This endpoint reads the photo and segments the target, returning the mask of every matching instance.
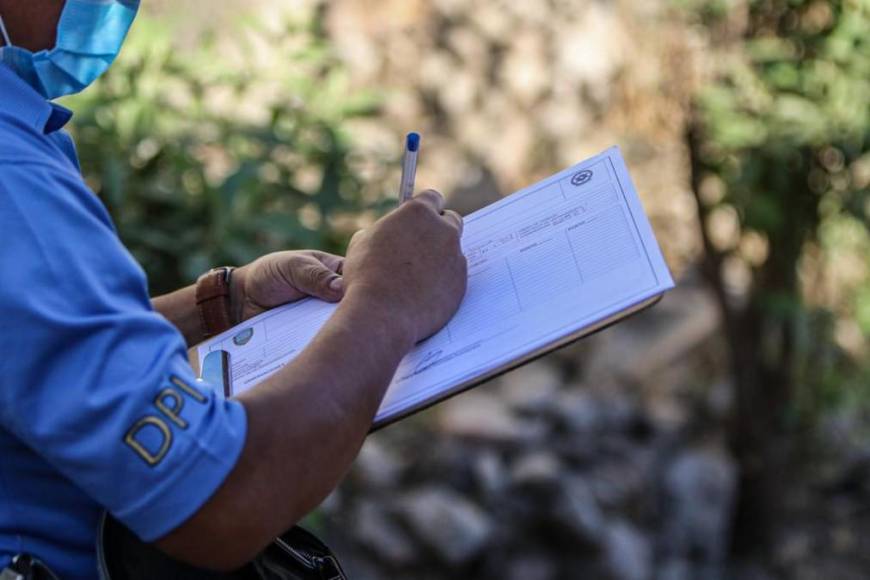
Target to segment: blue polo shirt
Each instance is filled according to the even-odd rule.
[[[209,386],[197,382],[187,361],[184,341],[177,329],[152,309],[144,272],[120,242],[106,209],[82,180],[72,140],[61,130],[72,113],[43,99],[6,67],[0,64],[0,570],[15,553],[26,552],[41,558],[64,578],[96,578],[95,541],[99,516],[105,508],[147,542],[160,538],[188,519],[217,489],[234,466],[245,442],[246,420],[242,405],[216,397]]]

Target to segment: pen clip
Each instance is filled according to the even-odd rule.
[[[227,398],[232,395],[230,356],[229,352],[222,350],[215,350],[206,354],[201,363],[201,371],[199,380],[210,384],[215,387],[221,384],[222,390],[218,393]]]

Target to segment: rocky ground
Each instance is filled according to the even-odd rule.
[[[719,365],[715,310],[703,290],[688,281],[654,309],[369,437],[349,477],[311,522],[332,542],[355,579],[407,578],[412,579],[461,578],[536,580],[587,578],[621,580],[770,579],[857,579],[870,577],[870,455],[857,438],[848,447],[853,459],[813,469],[783,491],[791,496],[790,523],[783,532],[776,562],[736,562],[728,558],[728,537],[736,490],[737,469],[725,447],[721,427],[729,406],[728,384],[703,375]],[[856,430],[843,424],[830,428],[841,437]]]

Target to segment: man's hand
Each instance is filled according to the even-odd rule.
[[[249,264],[234,271],[232,281],[231,311],[234,323],[239,323],[274,307],[301,299],[307,296],[313,296],[329,302],[339,301],[344,295],[344,286],[341,276],[344,258],[324,252],[307,250],[275,252],[262,257]]]
[[[444,211],[444,197],[435,190],[427,190],[402,205],[367,229],[359,232],[352,238],[343,270],[347,294],[362,295],[361,301],[368,303],[372,308],[383,307],[391,314],[391,324],[406,327],[414,342],[424,339],[439,330],[452,317],[464,296],[467,280],[467,264],[460,247],[463,219],[454,211]]]
[[[320,251],[285,251],[266,255],[245,266],[235,269],[232,276],[230,307],[231,323],[237,324],[271,308],[309,296],[313,296],[331,302],[340,300],[345,295],[341,275],[344,258]],[[153,299],[152,306],[180,330],[189,346],[193,346],[204,339],[202,319],[196,304],[196,284]]]
[[[440,329],[457,309],[466,287],[466,262],[460,250],[461,217],[452,212],[442,212],[443,198],[435,191],[427,191],[402,205],[367,229],[354,236],[342,269],[337,261],[327,270],[343,272],[345,291],[341,304],[308,346],[295,359],[254,388],[239,394],[236,400],[244,405],[247,418],[246,445],[234,469],[218,490],[191,518],[158,541],[157,545],[172,556],[199,566],[232,571],[261,551],[266,544],[314,508],[336,487],[358,452],[398,364],[414,343]],[[259,297],[261,308],[273,304],[272,298]],[[274,300],[285,300],[293,295],[284,293]],[[251,264],[251,271],[259,270],[258,261]]]

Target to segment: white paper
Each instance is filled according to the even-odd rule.
[[[468,291],[457,313],[442,331],[417,345],[401,362],[374,421],[384,423],[410,409],[443,397],[445,393],[539,350],[672,288],[673,282],[617,147],[511,195],[466,217],[461,247],[468,260]],[[234,395],[253,387],[299,355],[338,306],[313,299],[307,299],[269,311],[196,347],[201,362],[209,351],[223,349],[230,353],[232,391]]]

